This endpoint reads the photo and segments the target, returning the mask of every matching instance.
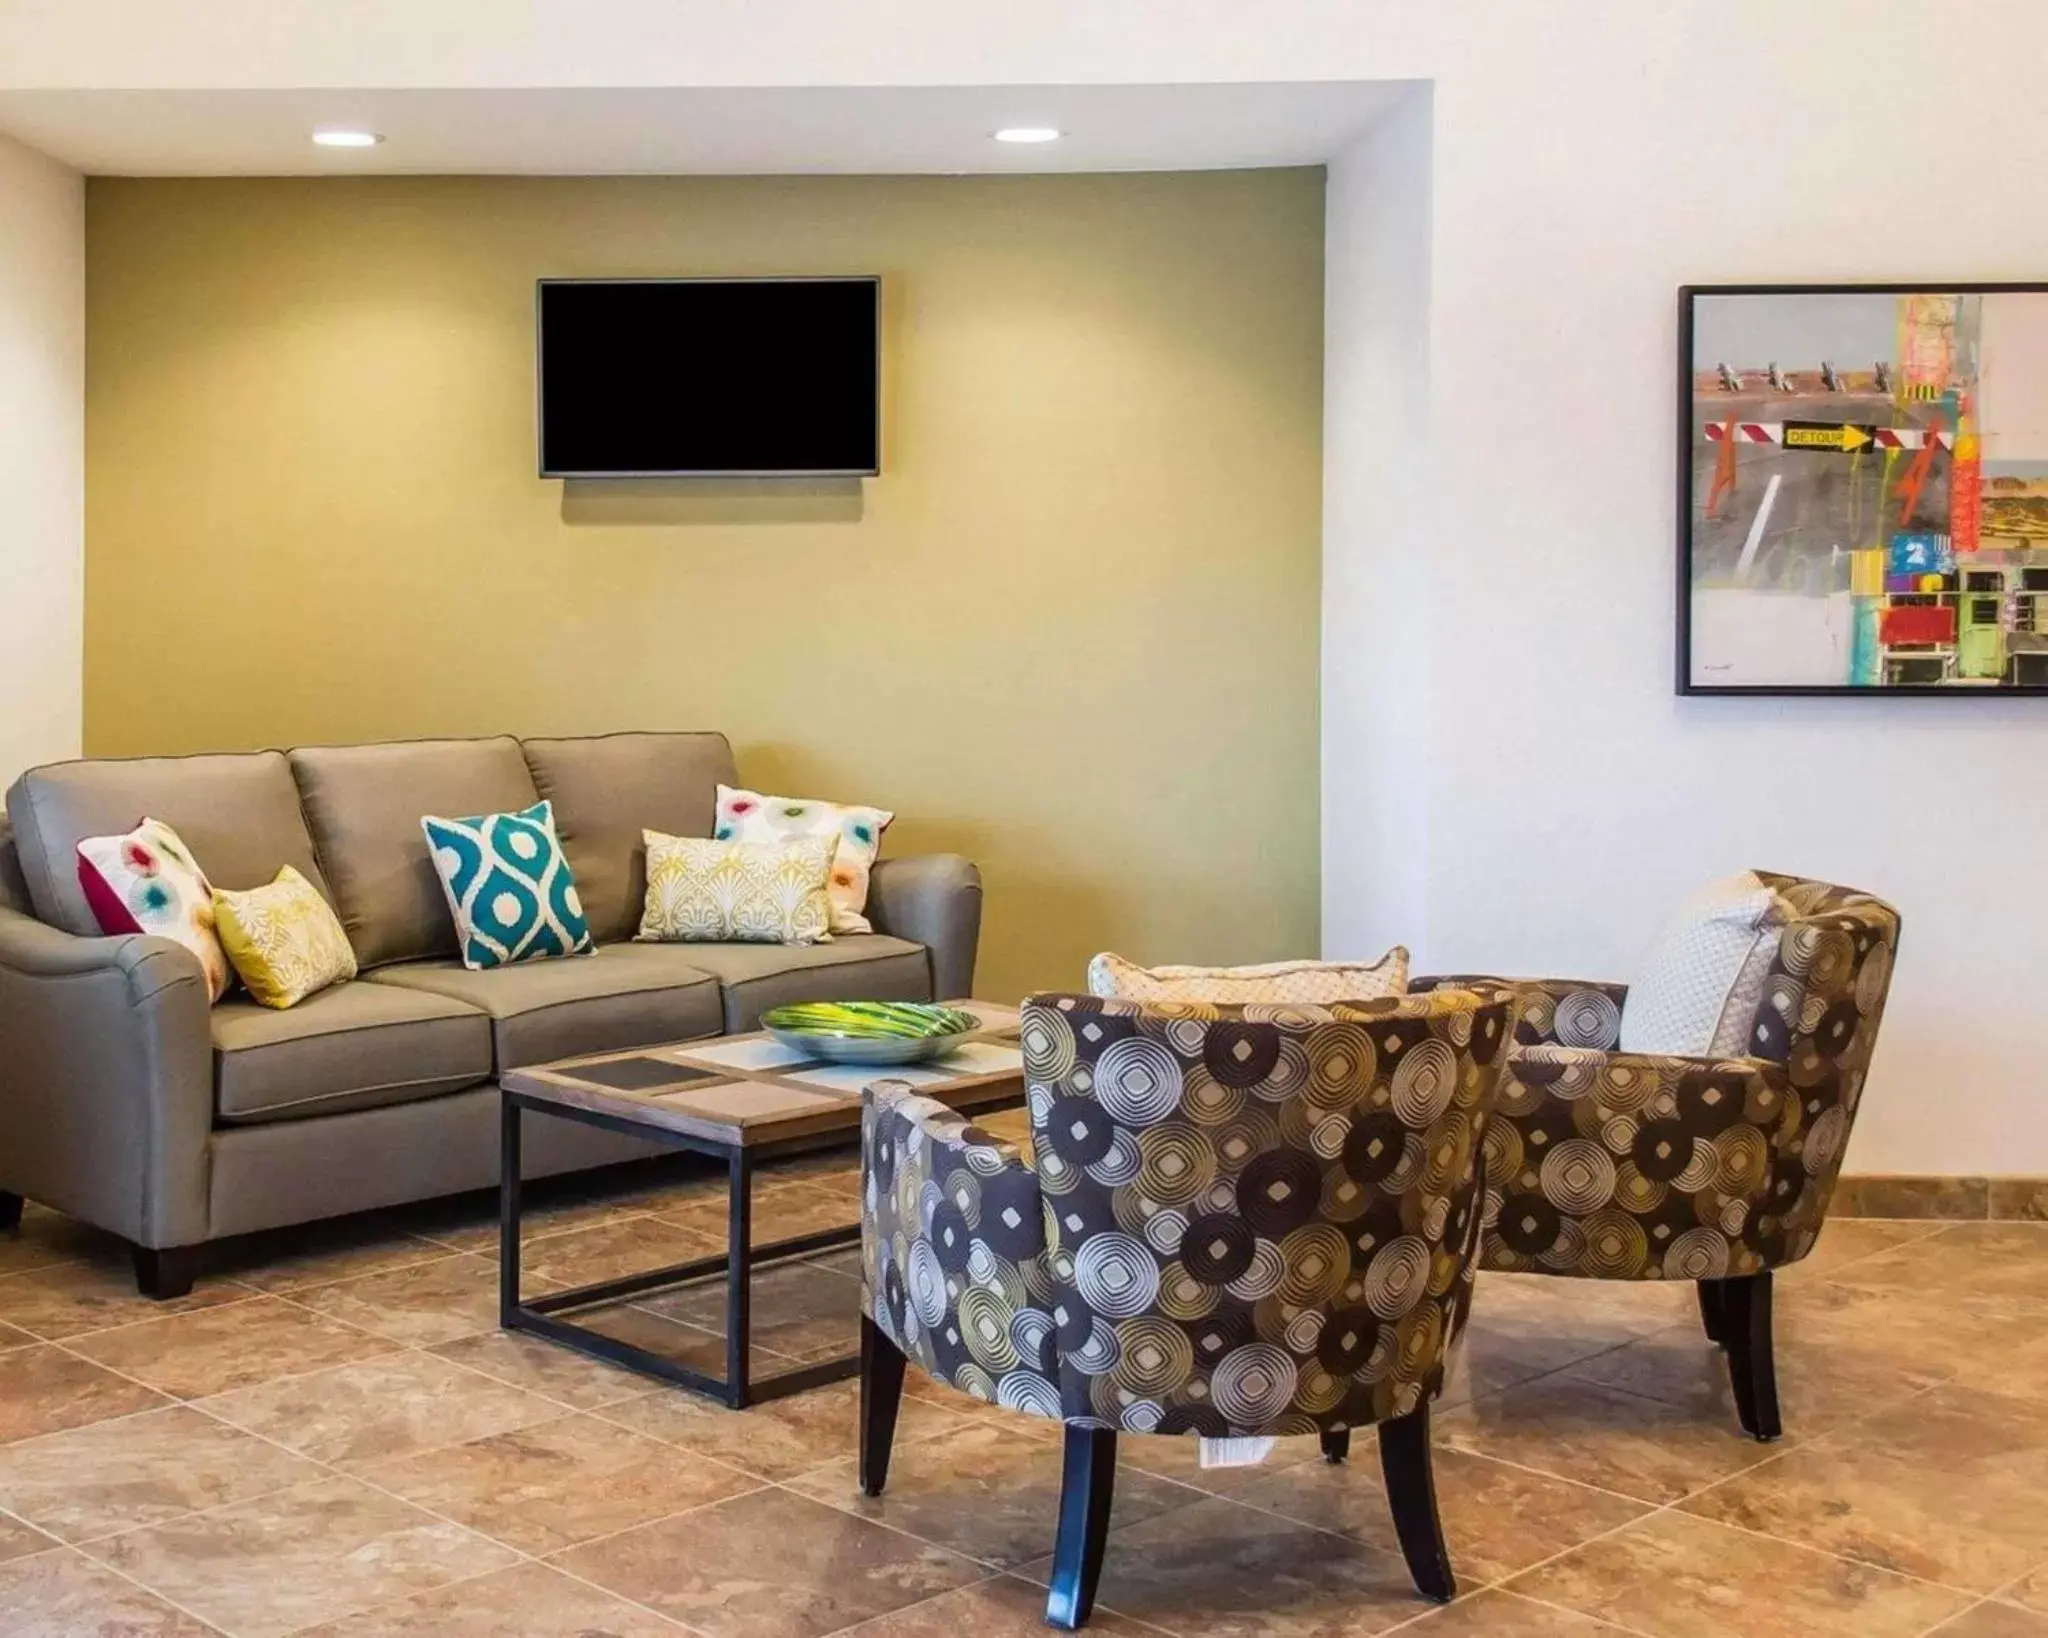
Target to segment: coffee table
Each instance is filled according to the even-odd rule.
[[[702,1392],[735,1409],[854,1375],[860,1366],[857,1351],[756,1379],[750,1365],[750,1288],[753,1269],[859,1242],[857,1222],[756,1247],[750,1242],[753,1171],[761,1161],[821,1146],[821,1140],[860,1130],[862,1088],[876,1080],[899,1079],[959,1110],[973,1112],[1015,1107],[1025,1100],[1016,1008],[965,999],[946,1003],[973,1012],[983,1023],[956,1052],[932,1063],[894,1068],[833,1065],[801,1057],[762,1032],[585,1056],[512,1071],[502,1079],[500,1326],[534,1334],[596,1357]],[[726,1163],[729,1190],[727,1252],[584,1287],[526,1298],[520,1292],[521,1124],[527,1112],[591,1125],[713,1157]],[[567,1313],[721,1275],[726,1279],[724,1374],[722,1378],[577,1323]]]

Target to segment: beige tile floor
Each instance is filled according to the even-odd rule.
[[[471,1201],[253,1247],[179,1304],[136,1299],[118,1245],[39,1209],[0,1243],[0,1633],[7,1638],[393,1638],[674,1638],[1020,1638],[1038,1632],[1059,1471],[1051,1428],[927,1388],[906,1402],[889,1493],[869,1502],[853,1486],[854,1384],[840,1384],[739,1415],[495,1327],[489,1211]],[[1258,1469],[1203,1472],[1188,1441],[1127,1439],[1096,1631],[1198,1638],[1351,1638],[1356,1635],[1709,1638],[2048,1638],[2048,1226],[1839,1220],[1779,1289],[1780,1366],[1790,1436],[1769,1448],[1740,1437],[1718,1361],[1698,1333],[1689,1290],[1484,1278],[1465,1357],[1437,1420],[1439,1490],[1465,1597],[1439,1611],[1413,1598],[1397,1554],[1368,1441],[1341,1470],[1287,1447]],[[722,1244],[719,1183],[642,1175],[543,1196],[530,1226],[529,1268],[544,1281],[597,1279]],[[845,1256],[763,1278],[755,1300],[764,1368],[841,1350],[849,1342],[858,1289]],[[786,1169],[764,1191],[756,1216],[764,1237],[800,1233],[853,1216],[854,1187],[844,1158]],[[616,1315],[616,1327],[716,1361],[717,1304],[681,1296]]]

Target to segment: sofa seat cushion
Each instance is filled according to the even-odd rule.
[[[755,1030],[762,1011],[787,1003],[820,1000],[864,1000],[925,1001],[949,998],[933,996],[929,951],[922,945],[881,934],[837,936],[828,942],[806,946],[696,942],[685,946],[689,960],[717,977],[723,989],[725,1032],[734,1034]]]
[[[458,960],[410,961],[377,970],[368,982],[429,993],[481,1010],[492,1020],[496,1068],[501,1072],[577,1055],[719,1034],[723,1023],[718,981],[695,961],[699,947],[628,944],[603,945],[592,954],[526,962],[480,971],[467,970]]]
[[[442,996],[356,981],[334,985],[285,1010],[266,1008],[239,994],[222,1001],[211,1013],[217,1116],[226,1125],[321,1115],[415,1101],[489,1080],[492,1061],[491,1022],[481,1011]]]

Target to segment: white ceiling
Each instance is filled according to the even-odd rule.
[[[1105,86],[378,90],[0,90],[0,129],[87,173],[121,175],[950,173],[1204,169],[1317,163],[1346,146],[1408,88],[1398,81]],[[371,150],[327,150],[310,144],[309,132],[321,126],[367,126],[388,140]],[[990,132],[1012,125],[1051,125],[1068,133],[1058,143],[1019,147],[993,142]]]

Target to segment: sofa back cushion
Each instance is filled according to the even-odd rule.
[[[333,903],[334,895],[318,861],[286,755],[275,751],[250,753],[67,762],[30,769],[8,790],[7,803],[32,908],[39,919],[79,936],[98,936],[101,930],[78,883],[76,848],[81,839],[128,832],[145,816],[163,821],[175,830],[216,887],[239,890],[267,884],[285,864],[294,867]]]
[[[506,812],[530,807],[539,799],[517,739],[504,737],[298,748],[290,752],[290,764],[336,905],[361,967],[458,952],[457,934],[420,823],[424,815]]]
[[[555,824],[594,937],[601,943],[632,939],[640,924],[646,889],[645,829],[681,837],[710,837],[713,828],[717,786],[738,781],[732,750],[723,734],[708,732],[625,732],[592,737],[528,739],[522,743],[537,791],[553,804]]]
[[[22,871],[19,851],[11,823],[0,809],[0,908],[24,914],[33,914],[33,908]]]

